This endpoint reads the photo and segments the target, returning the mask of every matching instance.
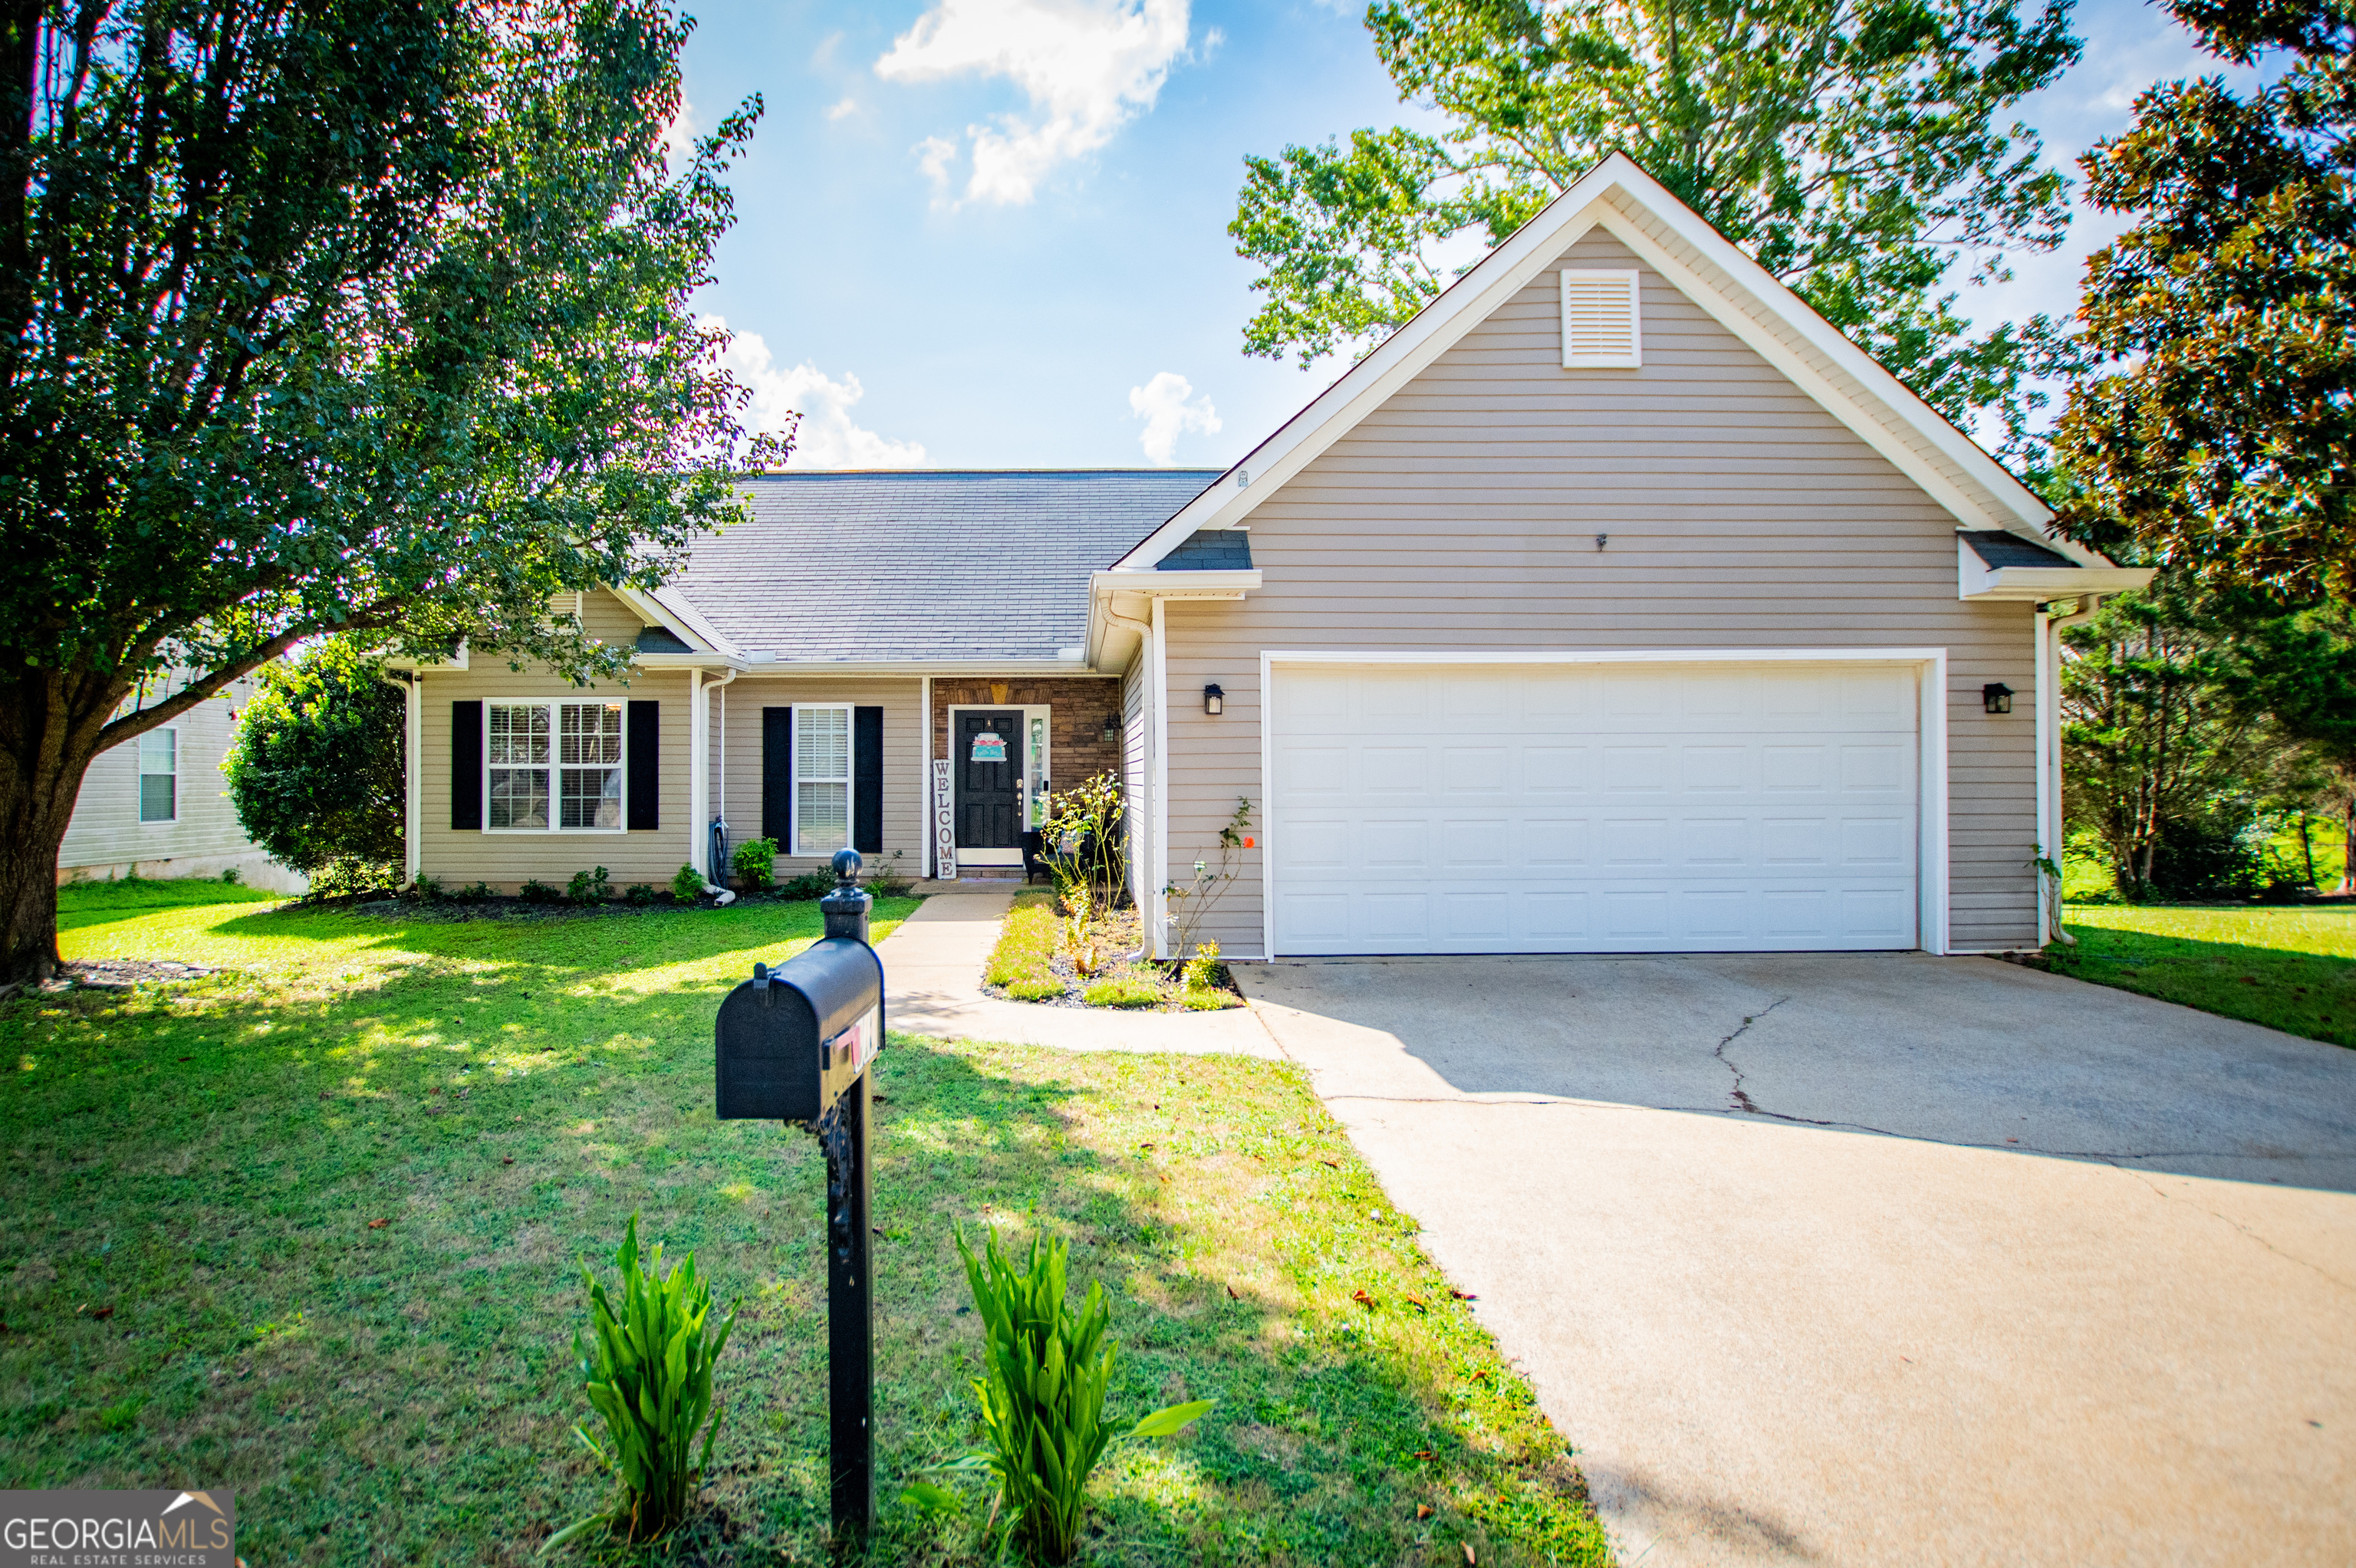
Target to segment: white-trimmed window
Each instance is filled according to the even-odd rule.
[[[144,823],[170,823],[177,820],[177,738],[175,727],[161,727],[138,737],[138,819]]]
[[[796,705],[793,709],[794,841],[788,852],[797,856],[825,856],[848,847],[851,841],[852,709],[849,705]]]
[[[623,831],[624,730],[622,706],[616,702],[486,703],[487,829],[508,831]]]
[[[1563,364],[1567,369],[1641,368],[1641,290],[1639,274],[1633,270],[1566,269],[1560,272]]]

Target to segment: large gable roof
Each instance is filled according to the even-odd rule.
[[[1216,470],[890,471],[779,473],[745,480],[751,516],[744,524],[696,539],[687,566],[660,592],[691,608],[726,645],[752,657],[802,662],[1070,659],[1087,637],[1089,578],[1170,517],[1218,475]]]
[[[1120,559],[1117,571],[1151,570],[1167,553],[1201,530],[1243,526],[1256,507],[1535,278],[1590,229],[1603,229],[1727,327],[1910,477],[1966,528],[2008,531],[2037,539],[2082,565],[2107,564],[2083,547],[2046,535],[2051,510],[1997,461],[1625,155],[1615,154],[1600,163],[1237,464]]]

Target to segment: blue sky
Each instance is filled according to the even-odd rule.
[[[1183,0],[885,0],[857,6],[792,0],[688,0],[700,23],[685,60],[690,124],[705,128],[755,91],[767,103],[751,154],[734,176],[740,223],[720,247],[716,281],[698,303],[739,334],[733,364],[757,393],[756,421],[803,411],[798,467],[1226,465],[1347,368],[1334,361],[1306,371],[1241,353],[1253,274],[1226,237],[1245,157],[1368,125],[1429,123],[1398,101],[1358,19],[1363,10],[1295,0],[1253,5]],[[2132,0],[2081,0],[2085,61],[2022,111],[2060,162],[2127,124],[2135,94],[2154,80],[2214,69],[2166,15]],[[2116,220],[2083,212],[2066,253],[2019,260],[2015,282],[1966,298],[1978,320],[2071,309],[2082,258],[2117,229]]]

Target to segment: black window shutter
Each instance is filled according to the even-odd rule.
[[[659,827],[659,701],[649,699],[631,699],[626,704],[627,731],[626,827],[629,830],[653,830]]]
[[[776,841],[781,853],[790,853],[790,815],[792,794],[792,709],[789,706],[762,709],[763,757],[762,776],[762,837]]]
[[[479,701],[453,701],[452,706],[452,747],[451,826],[454,830],[481,830],[483,823],[483,704]]]
[[[862,706],[854,708],[852,788],[852,848],[864,856],[881,854],[883,848],[883,707]]]

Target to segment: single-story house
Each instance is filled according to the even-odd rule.
[[[57,870],[59,883],[135,876],[158,880],[217,877],[232,870],[243,884],[288,893],[305,891],[308,878],[275,862],[245,833],[229,796],[221,765],[233,738],[237,716],[258,689],[251,677],[230,682],[216,699],[198,704],[171,722],[98,754],[86,773],[60,850]],[[125,702],[134,709],[150,694],[141,693]]]
[[[2019,947],[2046,935],[2034,860],[2061,838],[2053,605],[2137,586],[2148,577],[2047,533],[2048,507],[1995,461],[1626,158],[1602,163],[1228,471],[770,474],[748,479],[752,521],[699,543],[683,572],[657,592],[584,594],[573,607],[594,635],[637,650],[627,689],[581,691],[480,652],[418,671],[411,689],[412,872],[509,884],[605,864],[617,882],[661,882],[684,861],[707,869],[712,822],[779,840],[786,871],[816,867],[845,842],[909,874],[1013,863],[1042,793],[1114,768],[1124,781],[1138,895],[1164,948],[1172,942],[1163,887],[1219,865],[1218,831],[1248,802],[1249,845],[1198,933],[1231,955]]]

